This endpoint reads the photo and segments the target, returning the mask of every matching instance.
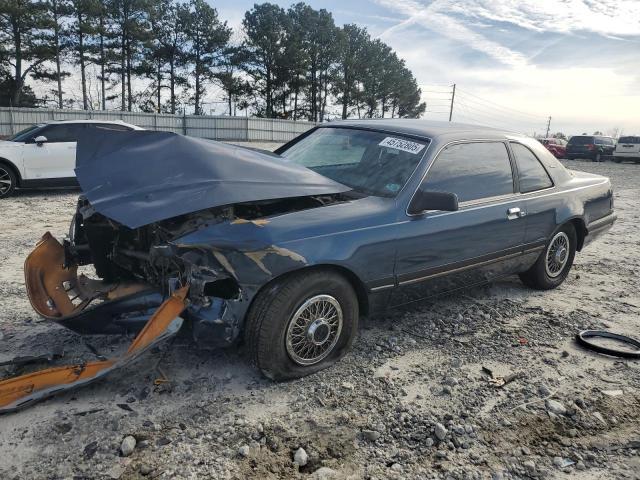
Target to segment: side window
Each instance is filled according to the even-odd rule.
[[[436,159],[429,171],[423,185],[427,190],[456,193],[460,202],[469,201],[498,196],[513,193],[513,180],[511,166],[507,150],[505,144],[501,142],[477,142],[451,145],[442,151]]]
[[[599,138],[595,138],[594,143],[597,145],[602,145],[606,143],[604,140],[604,139]]]
[[[84,128],[84,124],[59,124],[57,125],[52,125],[44,129],[39,135],[42,135],[46,137],[49,143],[72,142],[77,142],[78,137],[80,136]]]
[[[520,188],[521,193],[526,193],[554,186],[552,181],[545,169],[537,158],[530,149],[523,145],[518,143],[511,143],[511,147],[516,159],[518,169]]]

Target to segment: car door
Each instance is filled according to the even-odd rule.
[[[554,187],[552,179],[536,154],[527,146],[518,142],[510,142],[510,147],[517,166],[519,188],[526,212],[526,222],[524,242],[524,250],[534,261],[537,257],[556,227],[556,213],[557,199],[551,195],[545,195],[549,189]]]
[[[524,205],[514,189],[513,170],[506,143],[499,141],[476,141],[450,143],[439,154],[430,167],[421,185],[425,190],[455,193],[459,200],[459,210],[454,212],[428,211],[416,216],[407,215],[406,221],[399,223],[395,274],[399,285],[394,291],[391,304],[400,304],[452,290],[488,281],[505,273],[515,271],[521,254],[524,235]]]
[[[52,124],[39,131],[37,135],[46,137],[47,141],[42,143],[36,143],[35,138],[31,138],[24,146],[24,167],[26,176],[29,180],[75,178],[75,157],[77,140],[86,126],[80,123],[69,123],[67,124]]]

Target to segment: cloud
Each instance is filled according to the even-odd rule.
[[[552,129],[573,133],[606,129],[618,125],[628,132],[640,132],[640,125],[636,112],[640,111],[640,74],[631,66],[637,63],[640,40],[640,1],[616,0],[429,0],[374,0],[392,15],[399,15],[402,19],[379,33],[407,62],[419,81],[428,109],[425,118],[447,120],[450,94],[443,85],[456,83],[460,91],[454,111],[454,120],[505,126],[530,133],[542,131],[550,114],[553,118]]]
[[[437,33],[465,44],[505,64],[513,66],[521,66],[526,64],[526,59],[524,55],[489,39],[483,35],[473,31],[456,18],[448,14],[451,4],[456,2],[436,0],[426,6],[414,0],[375,0],[378,4],[396,12],[407,15],[407,19],[383,32],[380,36],[383,39],[410,25],[418,25],[429,29]]]

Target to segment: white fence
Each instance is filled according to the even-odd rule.
[[[169,131],[186,135],[211,139],[235,141],[286,142],[313,127],[314,123],[285,120],[242,117],[181,115],[115,111],[96,111],[0,107],[0,138],[11,135],[32,124],[55,120],[79,120],[83,119],[104,120],[119,120],[151,130]]]

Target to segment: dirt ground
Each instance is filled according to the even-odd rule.
[[[63,394],[14,414],[0,416],[0,479],[81,479],[356,478],[441,478],[454,479],[565,478],[598,479],[640,478],[640,362],[599,356],[577,347],[572,337],[583,328],[602,328],[640,337],[640,295],[637,282],[640,271],[640,165],[566,161],[567,167],[610,176],[614,187],[618,221],[611,233],[579,254],[567,282],[554,292],[529,291],[515,278],[365,320],[352,352],[335,367],[307,378],[278,385],[266,380],[246,364],[238,347],[216,352],[197,351],[187,338],[177,338],[171,346],[147,354],[135,364],[83,389]],[[66,234],[78,191],[23,192],[0,202],[0,361],[19,355],[46,353],[62,346],[66,361],[95,359],[84,338],[38,317],[31,309],[24,290],[22,261],[47,229],[59,238]],[[92,346],[108,357],[125,347],[130,338],[91,337]],[[501,389],[491,386],[482,366],[498,374],[518,373],[519,377]],[[133,436],[136,448],[126,457],[121,452],[124,437]],[[164,374],[169,382],[154,385]]]

